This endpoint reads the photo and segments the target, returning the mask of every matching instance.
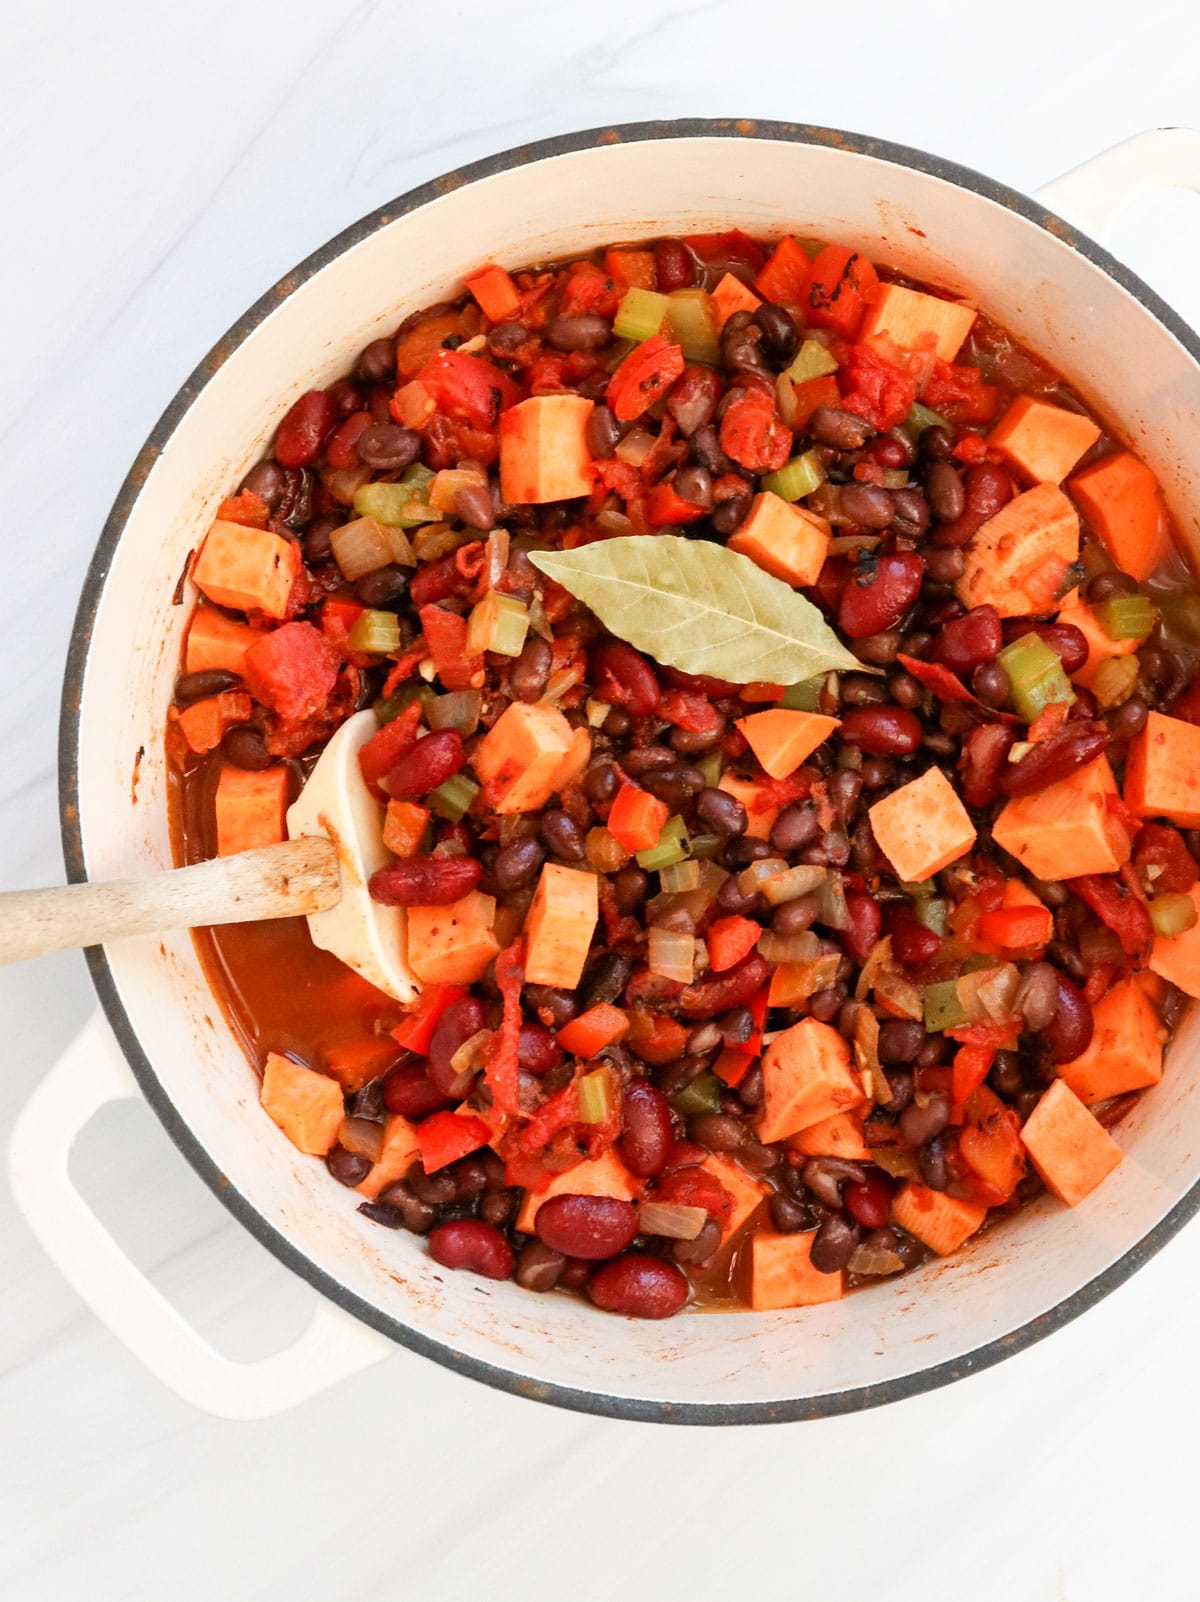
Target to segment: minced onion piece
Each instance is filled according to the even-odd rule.
[[[479,1031],[458,1047],[450,1059],[450,1066],[457,1075],[476,1071],[482,1064],[483,1051],[491,1036],[491,1031],[484,1029]]]
[[[561,669],[550,676],[539,704],[552,706],[557,704],[567,692],[584,680],[585,668],[581,663],[567,668]]]
[[[589,726],[593,728],[599,728],[603,724],[611,710],[611,704],[589,698],[585,704],[585,712]]]
[[[790,935],[780,935],[766,929],[757,944],[758,953],[767,961],[776,964],[808,964],[816,961],[821,955],[819,938],[809,930]]]
[[[833,983],[841,960],[837,954],[822,953],[812,961],[780,963],[772,979],[771,992],[773,1004],[783,1007],[792,1007]]]
[[[1020,974],[1013,963],[1004,963],[961,976],[957,982],[958,995],[970,1023],[1005,1021],[1012,1017],[1016,993],[1020,983]]]
[[[948,901],[939,897],[930,896],[920,899],[914,908],[916,921],[940,937],[945,937],[947,930]]]
[[[488,650],[510,657],[518,657],[523,649],[529,622],[529,613],[523,603],[512,596],[491,589],[472,610],[469,617],[465,652],[468,657],[477,656]]]
[[[903,1262],[899,1255],[885,1248],[870,1246],[864,1243],[857,1246],[847,1263],[847,1269],[850,1273],[865,1275],[884,1275],[893,1273],[904,1267]]]
[[[663,891],[670,892],[681,892],[692,891],[700,886],[700,866],[698,862],[691,860],[684,861],[666,866],[660,872],[660,884]]]
[[[416,559],[423,563],[448,555],[471,541],[471,531],[464,528],[456,529],[446,522],[433,522],[415,532],[412,537],[412,546]]]
[[[630,853],[605,826],[596,826],[589,830],[586,838],[585,847],[588,863],[594,872],[607,874],[618,871],[630,861]]]
[[[706,1223],[708,1215],[705,1209],[678,1203],[650,1201],[641,1204],[639,1211],[639,1233],[672,1239],[691,1240],[697,1238]]]
[[[617,443],[614,454],[617,459],[635,468],[640,468],[655,444],[655,438],[646,430],[636,426]]]
[[[882,1068],[878,1054],[879,1024],[874,1013],[867,1004],[859,1005],[855,1019],[854,1030],[854,1053],[856,1061],[865,1083],[869,1084],[872,1097],[876,1104],[886,1106],[893,1100],[893,1094]]]
[[[919,1164],[916,1152],[910,1149],[896,1146],[879,1146],[871,1148],[871,1157],[873,1162],[893,1178],[910,1177],[919,1173]]]
[[[482,702],[482,692],[474,690],[453,691],[436,698],[428,710],[428,719],[431,729],[438,730],[453,728],[466,737],[474,733],[479,724]]]
[[[885,1003],[902,1017],[918,1020],[923,1017],[923,1003],[921,991],[900,973],[889,971],[880,976],[875,985],[875,994],[878,1002]]]
[[[455,496],[458,490],[463,488],[486,485],[486,474],[481,468],[458,468],[438,470],[429,486],[429,506],[442,516],[456,514]]]
[[[850,923],[842,878],[839,872],[830,872],[823,881],[820,889],[821,905],[818,920],[827,927],[839,931],[847,929]]]
[[[787,903],[820,888],[830,870],[825,868],[807,865],[800,865],[768,877],[759,888],[767,901],[772,907]]]
[[[854,993],[855,999],[861,1001],[865,999],[886,971],[893,966],[892,941],[891,936],[885,936],[874,945],[859,974]]]
[[[1197,924],[1197,911],[1190,895],[1175,893],[1167,893],[1149,902],[1149,915],[1156,934],[1167,939],[1177,938]]]
[[[695,962],[695,946],[692,934],[652,926],[649,933],[647,953],[648,967],[652,973],[687,984],[693,981]]]
[[[390,543],[386,537],[383,526],[371,517],[363,516],[336,529],[330,535],[330,548],[342,577],[351,582],[388,565],[392,560]]]
[[[766,881],[788,871],[788,866],[785,860],[781,858],[767,857],[754,862],[740,872],[738,876],[738,887],[743,896],[749,897],[761,892]]]
[[[349,1150],[366,1157],[373,1163],[378,1162],[382,1151],[385,1125],[362,1118],[344,1117],[338,1131],[338,1143]]]

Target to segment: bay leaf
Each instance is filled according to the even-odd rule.
[[[741,684],[759,681],[787,686],[829,671],[870,671],[843,646],[816,607],[786,583],[764,572],[750,559],[713,543],[669,535],[614,537],[564,552],[530,551],[530,562],[590,608],[610,632],[664,665]]]

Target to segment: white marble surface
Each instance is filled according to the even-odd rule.
[[[1200,27],[1192,6],[1142,0],[1134,28],[1126,11],[1010,0],[997,23],[980,7],[860,0],[852,8],[750,0],[609,0],[605,6],[535,0],[321,4],[306,0],[203,0],[189,7],[74,1],[3,9],[1,185],[6,241],[0,272],[7,333],[0,375],[0,479],[7,487],[0,609],[0,886],[54,882],[60,875],[54,770],[58,688],[78,586],[100,524],[137,446],[194,362],[268,283],[351,219],[459,162],[555,131],[656,116],[740,114],[827,122],[936,150],[1028,189],[1141,127],[1200,120],[1195,64]],[[408,1595],[432,1598],[703,1597],[750,1592],[906,1602],[944,1596],[1058,1602],[1193,1598],[1197,1546],[1193,1484],[1200,1465],[1194,1380],[1200,1229],[1193,1225],[1127,1286],[1069,1329],[994,1370],[929,1397],[850,1419],[756,1430],[681,1431],[584,1419],[489,1392],[404,1352],[286,1417],[247,1426],[213,1422],[171,1397],[94,1321],[60,1280],[0,1191],[0,1597],[18,1602]],[[238,1357],[271,1351],[308,1317],[312,1295],[247,1238],[201,1187],[146,1110],[127,1106],[98,1119],[77,1153],[76,1176],[117,1237],[198,1327]],[[0,1133],[94,1004],[82,960],[71,955],[0,975],[6,1053],[0,1084]],[[1196,321],[1200,206],[1174,195],[1141,201],[1123,220],[1116,249]]]

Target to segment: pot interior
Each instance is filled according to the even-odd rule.
[[[190,600],[175,600],[176,583],[222,496],[234,488],[297,393],[345,372],[359,349],[410,311],[444,296],[469,269],[494,258],[511,268],[609,242],[730,227],[773,236],[792,230],[854,244],[898,269],[969,296],[1057,367],[1111,420],[1159,475],[1186,539],[1195,544],[1200,488],[1190,434],[1200,406],[1200,367],[1134,295],[1061,237],[989,197],[934,173],[827,143],[726,135],[597,141],[457,184],[415,209],[386,213],[309,277],[302,268],[241,344],[212,359],[207,383],[157,450],[114,549],[97,561],[84,609],[96,605],[78,708],[78,823],[87,873],[94,878],[141,873],[171,865],[162,733]],[[659,1326],[602,1316],[575,1299],[541,1296],[441,1270],[415,1238],[370,1225],[317,1161],[299,1155],[257,1107],[257,1080],[222,1017],[186,934],[126,941],[106,953],[112,1002],[143,1084],[188,1154],[237,1211],[326,1289],[407,1341],[537,1395],[603,1410],[699,1417],[706,1406],[743,1419],[837,1410],[915,1389],[913,1377],[946,1364],[965,1372],[976,1354],[1075,1296],[1132,1251],[1197,1181],[1197,1020],[1184,1020],[1162,1083],[1119,1128],[1127,1159],[1096,1195],[1071,1212],[1046,1198],[950,1259],[828,1306],[773,1314],[687,1314]]]

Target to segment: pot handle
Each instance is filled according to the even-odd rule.
[[[1107,240],[1120,213],[1142,195],[1168,187],[1200,191],[1200,130],[1173,127],[1142,131],[1090,159],[1035,191],[1035,199],[1102,242]]]
[[[98,1010],[28,1099],[14,1126],[8,1153],[9,1179],[18,1207],[57,1268],[96,1315],[162,1383],[198,1408],[227,1419],[249,1420],[281,1413],[384,1358],[394,1347],[387,1338],[322,1299],[305,1331],[287,1349],[247,1364],[228,1359],[201,1337],[123,1252],[72,1183],[68,1169],[71,1147],[86,1124],[107,1103],[141,1094],[104,1016]]]

